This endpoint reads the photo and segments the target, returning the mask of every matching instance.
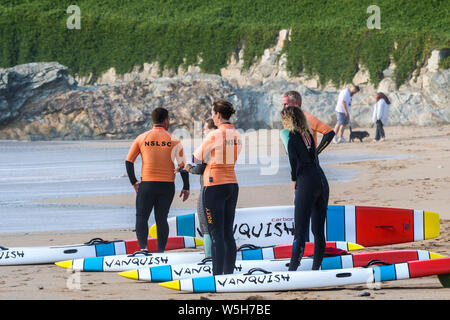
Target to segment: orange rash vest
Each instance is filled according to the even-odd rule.
[[[126,160],[130,162],[134,163],[138,155],[140,154],[142,159],[142,170],[141,168],[142,181],[151,181],[174,182],[175,178],[174,168],[175,170],[174,159],[177,161],[178,167],[185,166],[185,157],[183,147],[179,139],[170,133],[162,127],[154,127],[153,129],[142,134],[137,137],[131,147],[127,156]]]
[[[199,146],[193,154],[196,159],[206,162],[206,159],[208,159],[206,167],[203,176],[204,187],[232,183],[237,183],[234,167],[242,147],[242,141],[239,133],[232,124],[224,123],[226,124],[220,124],[218,128],[207,135],[201,146]]]

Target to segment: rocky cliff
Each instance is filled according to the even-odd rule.
[[[288,32],[281,32],[276,47],[266,50],[263,56],[248,70],[243,70],[242,51],[232,57],[227,68],[222,69],[221,75],[209,75],[200,73],[197,67],[192,66],[185,70],[162,70],[162,77],[157,64],[146,64],[127,74],[118,76],[113,68],[94,81],[91,77],[72,77],[66,67],[55,62],[26,64],[7,69],[0,69],[0,139],[111,139],[132,138],[151,127],[151,111],[158,106],[168,108],[172,115],[172,129],[183,127],[193,132],[193,122],[203,120],[210,116],[210,106],[213,101],[220,98],[228,99],[235,105],[237,112],[234,121],[242,130],[280,127],[281,94],[289,90],[298,90],[302,95],[304,108],[332,126],[336,122],[334,110],[339,90],[331,85],[319,89],[317,78],[302,75],[290,76],[285,72],[285,58],[281,55],[282,43]],[[370,124],[377,90],[386,93],[392,102],[390,124],[397,125],[432,125],[450,122],[449,69],[438,70],[439,52],[434,51],[427,64],[406,84],[397,89],[392,77],[395,64],[383,72],[384,78],[376,89],[369,82],[367,72],[361,67],[352,82],[361,86],[362,91],[354,96],[351,114],[351,126],[356,127]]]

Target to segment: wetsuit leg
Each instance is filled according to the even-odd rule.
[[[200,230],[202,234],[204,240],[204,244],[205,258],[210,258],[211,256],[211,241],[209,233],[208,228],[206,217],[206,215],[203,204],[203,195],[204,187],[202,187],[200,191],[200,193],[199,197],[197,201],[197,213],[199,221],[200,226]]]
[[[233,274],[235,268],[236,254],[236,244],[233,232],[235,213],[236,205],[237,205],[239,189],[238,184],[229,184],[230,196],[225,205],[224,233],[225,249],[224,274]]]
[[[295,201],[294,199],[295,206],[294,211],[295,209],[294,220],[295,218],[294,233],[294,239],[292,248],[291,259],[289,265],[289,271],[296,271],[298,267],[303,256],[305,245],[306,240],[306,236],[309,230],[309,221],[311,217],[311,213],[313,208],[314,198],[314,194],[308,183],[301,183],[303,184],[298,186],[298,189],[295,193]]]
[[[157,194],[154,208],[155,216],[155,220],[157,227],[157,232],[158,252],[164,252],[168,237],[169,232],[169,228],[167,220],[168,214],[174,197],[175,191],[175,187],[174,183],[168,182],[157,182],[159,193]]]
[[[206,216],[203,204],[203,197],[204,187],[202,187],[200,191],[200,193],[199,197],[197,201],[197,213],[200,226],[200,230],[202,234],[203,235],[208,233],[208,228],[207,223]]]
[[[211,253],[213,265],[213,275],[219,275],[225,272],[232,273],[234,270],[234,264],[236,256],[236,248],[233,233],[234,218],[238,189],[236,184],[223,184],[225,185],[210,186],[206,187],[203,194],[205,210],[208,224],[209,233],[211,237],[212,244]]]
[[[224,252],[224,231],[223,226],[224,208],[223,193],[219,186],[210,186],[204,188],[203,198],[206,216],[207,217],[208,227],[212,243],[211,252],[213,271],[213,275],[218,275],[223,274]]]
[[[320,196],[316,201],[312,212],[311,219],[311,229],[314,236],[314,248],[313,263],[312,270],[319,270],[324,256],[326,246],[325,235],[324,227],[327,213],[328,206],[329,190],[328,183],[324,180],[322,191]]]
[[[156,195],[152,190],[152,184],[149,182],[141,182],[136,198],[136,234],[139,245],[141,250],[147,249],[148,229],[148,222],[151,211],[152,212],[156,196]]]
[[[155,220],[157,228],[158,252],[163,252],[165,248],[167,241],[169,230],[167,218],[174,195],[175,191],[175,185],[171,182],[163,182],[144,181],[140,185],[136,199],[136,233],[140,248],[142,249],[147,248],[148,230],[148,223],[149,217],[153,209],[155,213]]]

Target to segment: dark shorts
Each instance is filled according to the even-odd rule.
[[[344,114],[346,113],[336,112],[337,118],[337,124],[342,125],[347,125],[349,122],[349,117],[348,117]]]

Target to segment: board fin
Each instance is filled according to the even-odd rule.
[[[442,275],[438,275],[438,278],[440,282],[444,288],[450,288],[450,274],[440,274]]]

